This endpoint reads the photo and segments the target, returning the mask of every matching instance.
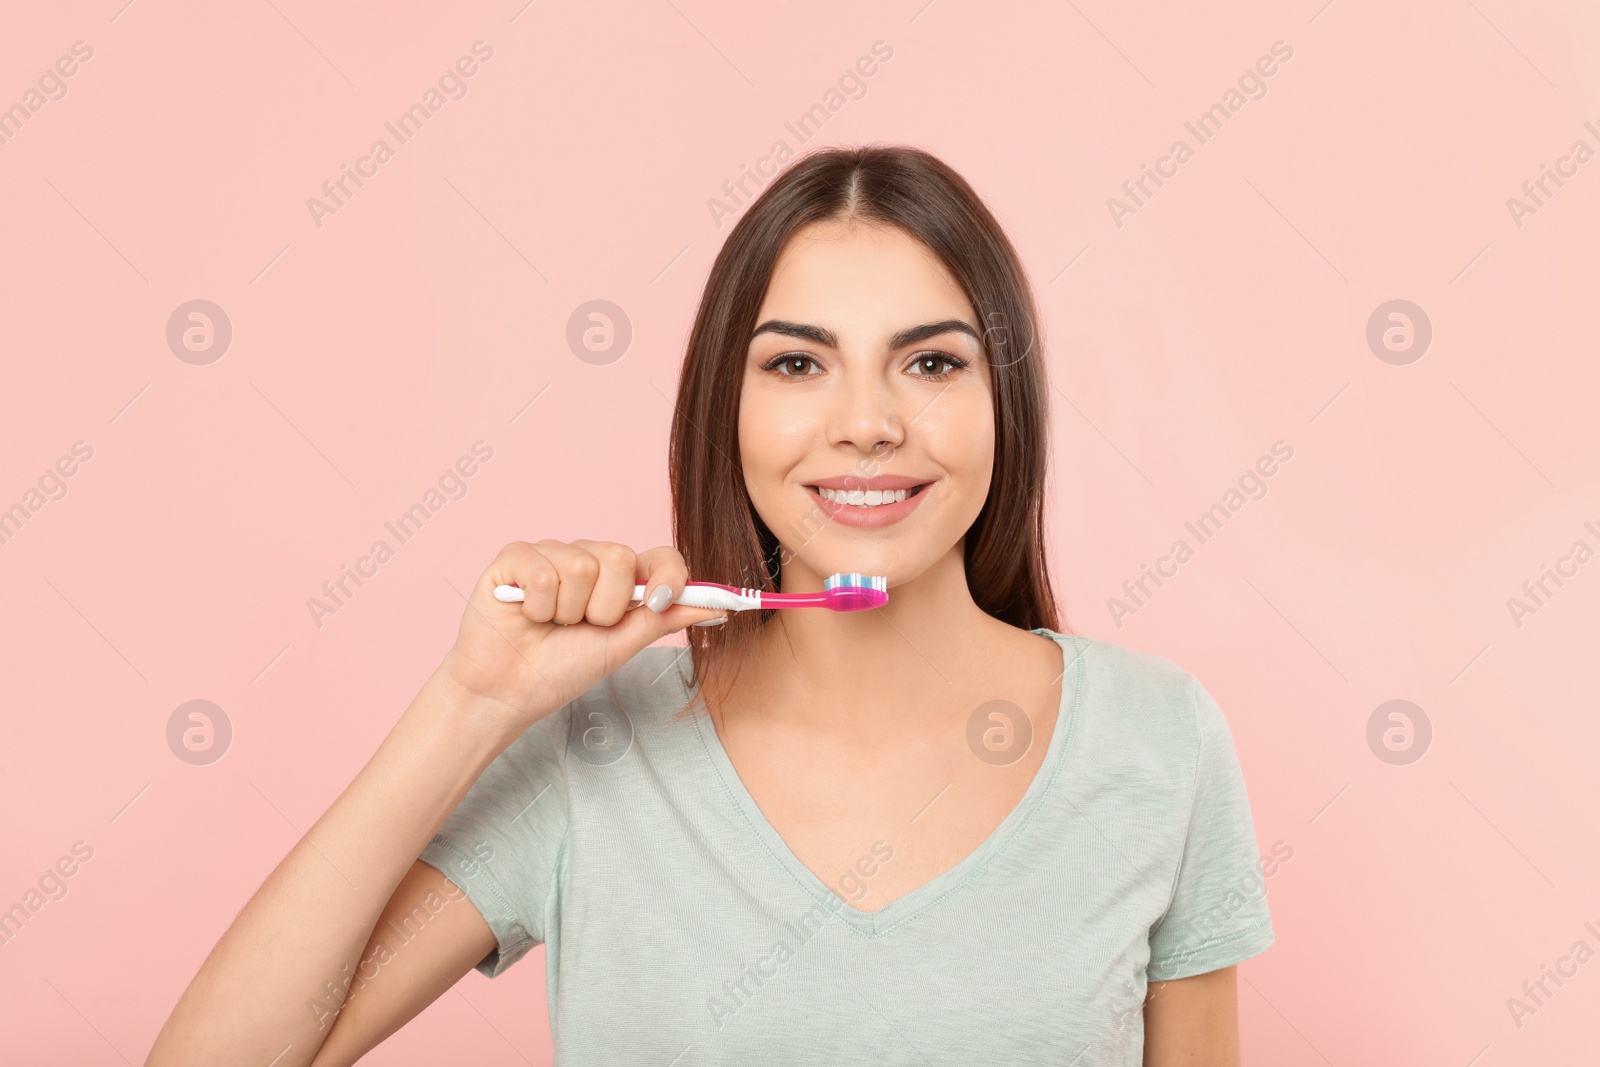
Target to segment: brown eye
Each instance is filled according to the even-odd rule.
[[[811,356],[800,354],[785,354],[774,358],[763,365],[762,369],[767,371],[778,370],[780,376],[793,378],[813,376],[802,371],[807,364],[815,365],[815,361]],[[797,369],[802,373],[790,373]]]
[[[929,352],[920,355],[913,360],[912,369],[919,371],[925,370],[928,372],[917,374],[928,380],[938,381],[950,376],[957,370],[967,367],[967,362],[945,353],[937,352]],[[941,371],[931,369],[946,364],[950,369]]]

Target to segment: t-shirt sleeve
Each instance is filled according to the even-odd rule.
[[[534,724],[492,761],[418,857],[440,871],[462,890],[492,929],[498,945],[474,968],[488,977],[496,977],[538,944],[545,943],[557,909],[558,878],[567,846],[568,816],[565,762],[571,704]]]
[[[1187,833],[1168,909],[1150,932],[1147,979],[1165,981],[1218,970],[1258,954],[1274,943],[1274,938],[1247,794],[1226,718],[1204,688],[1191,674],[1187,683],[1194,708],[1198,755]]]

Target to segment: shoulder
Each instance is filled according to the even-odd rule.
[[[576,698],[534,723],[515,740],[508,750],[511,759],[521,762],[562,756],[564,749],[583,743],[585,732],[612,725],[646,723],[666,718],[688,702],[683,680],[690,665],[686,646],[653,646],[643,649]]]
[[[599,681],[574,703],[579,709],[604,705],[623,711],[632,718],[651,719],[663,714],[669,715],[683,706],[688,700],[686,681],[692,663],[687,645],[655,645],[640,650],[621,666]]]
[[[673,723],[673,714],[688,702],[681,671],[687,672],[688,656],[685,646],[654,646],[643,649],[576,698],[527,727],[484,771],[475,787],[478,792],[508,794],[549,787],[570,798],[571,789],[583,778],[615,781],[618,777],[615,766],[634,749],[639,734],[659,734]]]
[[[563,732],[569,755],[586,764],[611,768],[634,744],[636,737],[672,732],[683,723],[675,715],[691,702],[685,682],[692,662],[686,645],[657,645],[640,650],[619,667],[592,685],[587,691],[561,709],[561,723],[553,727]]]
[[[1110,698],[1131,712],[1143,710],[1193,710],[1198,680],[1192,672],[1163,656],[1125,646],[1103,639],[1079,635],[1063,635],[1045,631],[1063,644],[1069,665],[1075,658],[1081,660],[1082,670],[1079,676],[1085,685],[1100,687],[1100,696]]]
[[[1116,741],[1160,757],[1162,762],[1189,762],[1195,758],[1207,726],[1202,711],[1209,699],[1195,674],[1164,656],[1124,646],[1108,640],[1080,635],[1060,635],[1045,631],[1063,644],[1069,669],[1066,676],[1079,691],[1073,697],[1079,727],[1088,737]]]

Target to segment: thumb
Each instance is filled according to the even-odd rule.
[[[629,651],[629,655],[650,645],[661,638],[677,632],[693,624],[724,619],[730,613],[723,609],[700,608],[671,603],[664,611],[657,613],[642,605],[630,608],[613,628],[618,637]]]

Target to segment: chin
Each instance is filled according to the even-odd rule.
[[[907,551],[908,547],[882,541],[871,544],[863,544],[858,551],[842,546],[833,546],[830,551],[814,554],[806,552],[790,557],[785,567],[793,571],[797,566],[812,571],[821,581],[837,573],[855,573],[885,577],[891,588],[912,580],[928,568],[932,560],[924,559],[921,551]]]
[[[801,487],[796,489],[808,502],[803,510],[795,510],[791,499],[773,499],[773,511],[786,513],[787,522],[765,524],[778,535],[784,570],[812,572],[819,583],[835,573],[855,573],[885,577],[891,588],[915,580],[961,543],[961,530],[950,529],[948,543],[936,527],[950,526],[947,515],[940,514],[950,503],[940,494],[927,501],[934,507],[887,526],[869,528],[833,521],[811,499],[811,490]],[[755,501],[757,514],[763,514],[762,501]]]

